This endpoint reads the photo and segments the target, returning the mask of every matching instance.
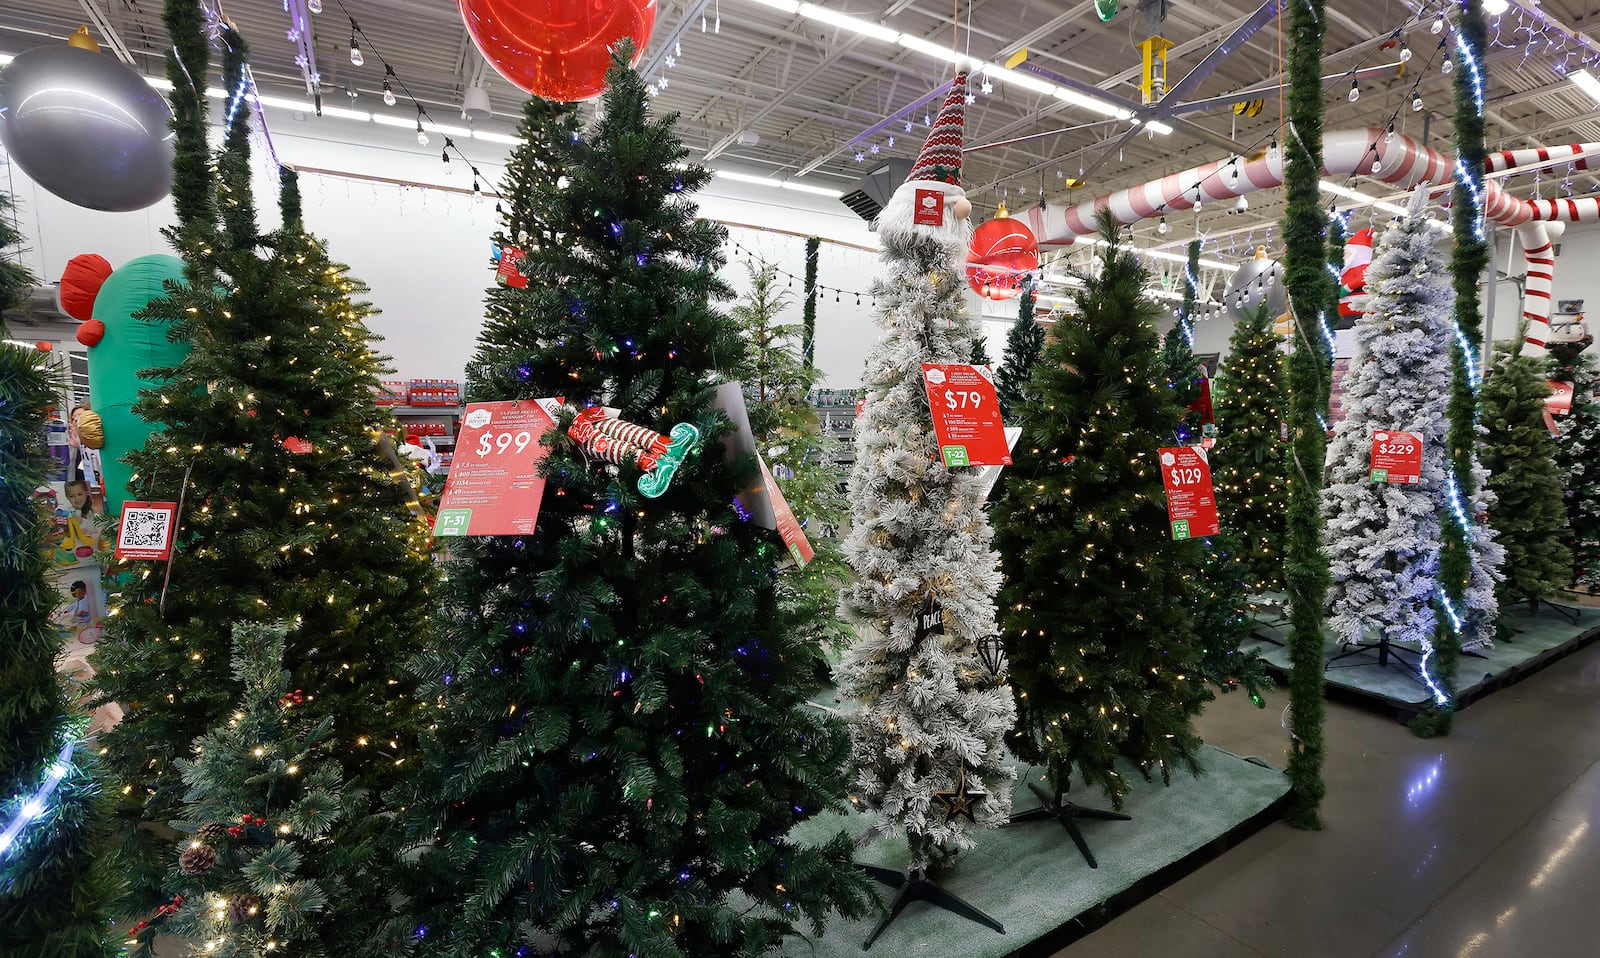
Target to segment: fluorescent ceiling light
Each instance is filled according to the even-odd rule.
[[[960,66],[975,70],[983,66],[982,62],[971,57],[960,54],[943,45],[934,43],[921,38],[902,33],[898,38],[898,43],[905,48]]]
[[[899,31],[862,19],[837,12],[813,3],[803,2],[798,5],[798,11],[801,16],[840,27],[867,37],[890,43],[896,42],[900,36]]]
[[[415,117],[396,116],[388,113],[375,113],[370,117],[375,124],[407,129],[415,129],[417,122]]]
[[[1066,99],[1062,94],[1071,92],[1047,80],[992,64],[986,64],[982,72],[986,75],[995,77],[1003,82],[1036,92],[1053,95]]]
[[[1482,0],[1482,8],[1486,15],[1495,16],[1505,13],[1509,8],[1509,0]]]
[[[801,5],[799,0],[751,0],[751,2],[779,10],[783,12],[793,14],[798,12]]]
[[[164,77],[146,77],[145,79],[148,85],[161,92],[171,92],[174,88],[170,80]]]
[[[322,108],[321,115],[327,117],[365,122],[369,122],[372,116],[369,112],[354,110],[326,105]]]
[[[1153,132],[1162,135],[1170,135],[1174,132],[1172,127],[1164,123],[1157,121],[1151,121],[1145,124],[1146,128]]]
[[[470,128],[458,126],[439,124],[429,120],[423,120],[423,126],[426,131],[438,133],[442,135],[467,139],[471,137],[473,132]]]
[[[1587,69],[1580,69],[1571,73],[1570,77],[1574,84],[1596,101],[1600,103],[1600,82]]]
[[[783,189],[803,193],[822,196],[837,199],[843,197],[843,192],[835,189],[791,181],[784,181],[780,184]]]
[[[782,181],[775,178],[725,170],[714,170],[714,175],[718,178],[735,182],[834,198],[840,198],[843,194],[838,190],[792,181]]]
[[[1319,183],[1319,188],[1324,192],[1347,199],[1368,204],[1375,202],[1374,198],[1358,191],[1322,179]]]
[[[524,142],[519,137],[487,131],[474,130],[471,138],[486,142],[507,145],[520,145]]]

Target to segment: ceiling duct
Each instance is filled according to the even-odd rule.
[[[904,182],[912,167],[912,160],[893,158],[877,163],[841,197],[841,201],[859,216],[870,224],[875,224],[877,218],[899,185]]]

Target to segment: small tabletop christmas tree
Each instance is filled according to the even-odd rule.
[[[982,331],[962,310],[962,258],[966,249],[971,207],[959,184],[966,73],[958,75],[915,166],[879,217],[885,273],[873,287],[884,334],[865,359],[865,410],[857,422],[856,457],[849,484],[852,526],[844,547],[858,580],[845,590],[844,606],[858,624],[859,639],[846,653],[837,676],[844,694],[861,705],[850,721],[859,801],[880,828],[909,839],[911,868],[908,876],[874,875],[899,886],[901,898],[922,897],[949,906],[951,898],[925,880],[926,870],[974,843],[969,827],[1001,825],[1009,814],[1013,771],[1007,764],[1003,738],[1014,716],[1011,692],[979,661],[978,642],[994,633],[994,597],[998,583],[982,480],[975,469],[945,467],[931,418],[922,364],[968,362]]]
[[[813,845],[790,836],[796,824],[845,805],[847,738],[842,723],[805,702],[821,685],[815,603],[789,591],[782,542],[742,518],[736,498],[757,467],[748,457],[728,464],[716,443],[728,420],[711,405],[718,384],[739,374],[747,352],[740,325],[713,305],[731,294],[719,275],[725,230],[699,217],[691,196],[712,179],[706,168],[689,163],[673,116],[657,117],[626,41],[616,49],[597,121],[564,137],[564,118],[523,126],[546,150],[518,153],[508,171],[509,221],[542,223],[562,234],[560,243],[530,244],[522,263],[529,281],[485,327],[468,376],[469,402],[565,399],[558,428],[544,435],[544,491],[536,526],[530,534],[465,538],[454,543],[439,642],[413,662],[435,707],[432,764],[414,780],[404,817],[423,848],[404,883],[421,956],[538,953],[676,958],[768,952],[803,922],[816,928],[832,908],[851,915],[863,909],[864,881],[848,867],[852,844],[842,834]],[[696,433],[708,441],[665,474],[650,452],[661,436],[686,453]],[[539,158],[568,180],[564,190],[520,190]],[[603,448],[592,436],[621,437]]]

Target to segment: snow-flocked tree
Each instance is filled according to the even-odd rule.
[[[1440,533],[1443,511],[1454,508],[1446,465],[1449,393],[1452,374],[1451,292],[1441,250],[1417,200],[1409,212],[1384,231],[1367,274],[1368,303],[1355,327],[1357,354],[1348,377],[1344,417],[1336,426],[1328,454],[1330,477],[1321,497],[1332,582],[1328,595],[1331,627],[1343,642],[1408,642],[1430,651],[1438,624]],[[1372,435],[1383,430],[1418,434],[1423,443],[1420,479],[1416,485],[1370,481]],[[1502,553],[1487,525],[1479,522],[1465,610],[1455,611],[1489,623],[1498,611],[1493,587]],[[1458,504],[1477,515],[1486,511],[1491,498],[1480,481],[1473,502]]]
[[[1011,692],[981,665],[976,642],[996,631],[994,599],[1000,582],[978,469],[945,467],[932,423],[922,370],[923,362],[968,362],[981,328],[963,313],[961,262],[968,242],[970,205],[959,187],[961,113],[966,84],[962,73],[947,98],[919,163],[879,218],[885,273],[875,284],[879,324],[886,330],[865,363],[866,407],[857,424],[856,458],[848,487],[853,525],[844,547],[858,580],[845,590],[844,607],[857,623],[860,638],[846,653],[838,675],[843,693],[862,704],[851,720],[856,783],[861,804],[887,832],[903,832],[909,839],[913,869],[936,865],[946,854],[974,845],[962,818],[935,797],[962,785],[988,793],[971,809],[975,825],[999,825],[1008,817],[1013,776],[1002,739],[1015,719]],[[915,225],[911,204],[918,188],[945,192],[942,226]],[[919,636],[918,619],[931,598],[943,608],[943,634]]]

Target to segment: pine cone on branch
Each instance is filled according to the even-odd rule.
[[[197,840],[203,844],[214,846],[220,844],[228,837],[227,826],[219,822],[212,821],[206,823],[199,828],[196,834]]]
[[[196,844],[184,850],[180,855],[179,866],[183,874],[190,875],[200,875],[210,870],[215,866],[217,859],[217,852],[213,846],[206,844]]]

